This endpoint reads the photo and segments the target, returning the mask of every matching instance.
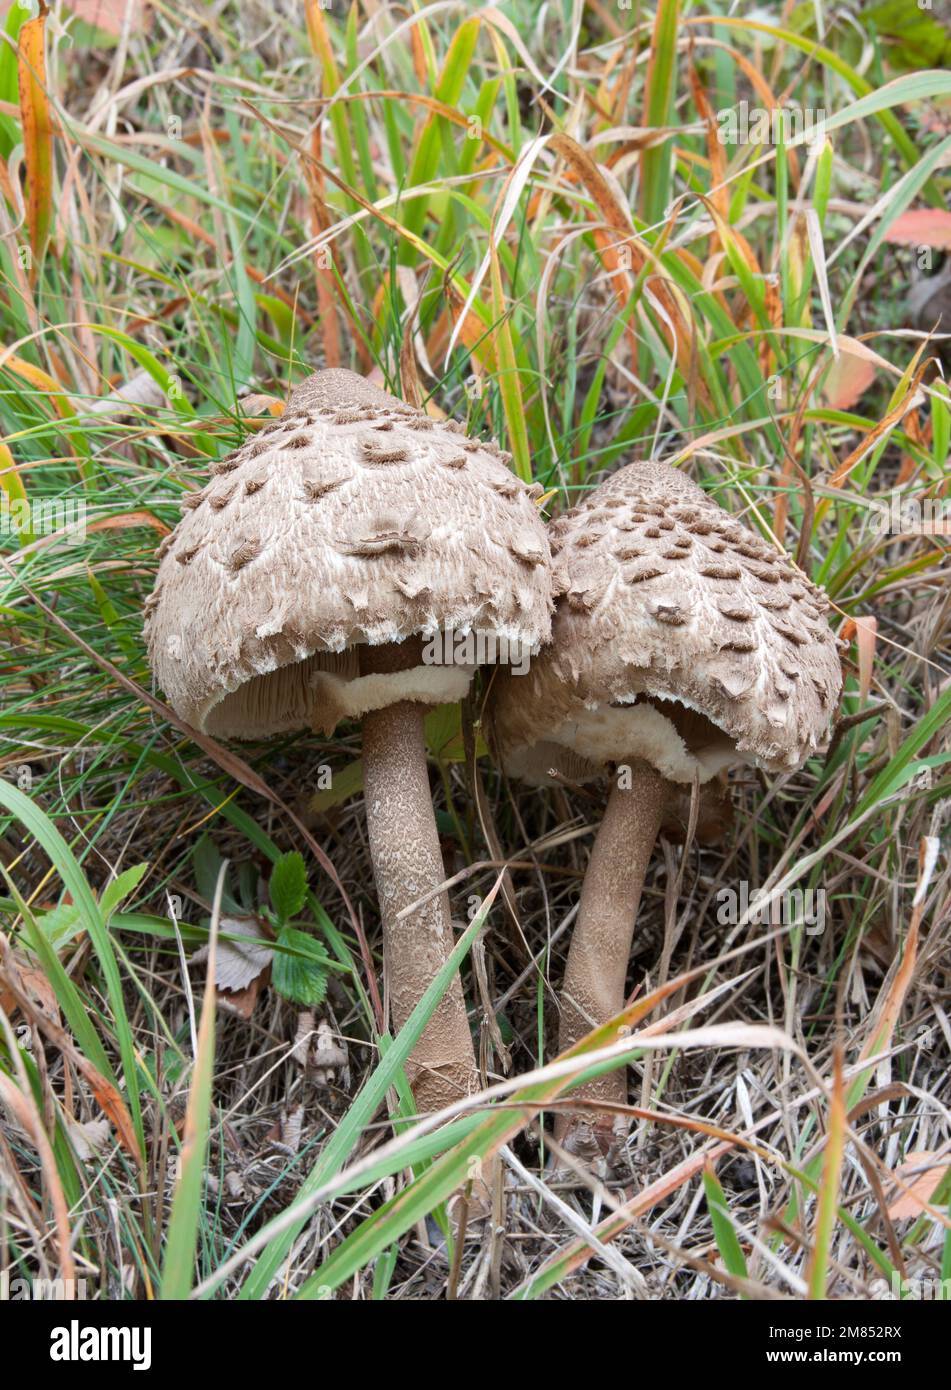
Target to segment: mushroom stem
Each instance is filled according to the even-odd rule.
[[[454,944],[447,892],[440,893],[399,921],[398,914],[445,880],[429,784],[423,726],[426,705],[404,701],[362,716],[365,803],[369,842],[383,925],[384,971],[394,1030],[399,1030],[450,954]],[[442,1108],[479,1088],[479,1077],[460,978],[454,977],[412,1052],[407,1071],[420,1113]],[[418,641],[363,649],[360,664],[364,674],[405,669],[421,663]]]
[[[625,985],[634,929],[645,873],[661,826],[669,783],[645,762],[630,763],[630,776],[615,780],[584,879],[578,918],[571,939],[563,988],[559,1049],[563,1051],[622,1010],[625,1002]],[[629,1126],[622,1115],[561,1112],[556,1121],[555,1136],[569,1151],[588,1158],[613,1157]],[[627,1067],[618,1067],[570,1093],[580,1099],[627,1104]]]

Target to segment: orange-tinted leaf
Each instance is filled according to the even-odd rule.
[[[129,20],[132,33],[140,32],[149,26],[151,17],[147,12],[145,0],[65,0],[65,7],[75,16],[91,26],[113,36],[117,36],[121,34],[127,11],[132,10]]]
[[[868,697],[871,683],[877,630],[877,618],[870,616],[862,616],[854,619],[856,641],[858,650],[859,682],[860,695],[864,702]]]
[[[11,1078],[0,1069],[0,1099],[30,1137],[39,1154],[56,1226],[59,1248],[60,1274],[63,1279],[72,1281],[76,1272],[71,1249],[71,1238],[68,1206],[60,1178],[55,1156],[34,1098],[30,1090],[20,1091]]]
[[[930,1201],[948,1166],[948,1158],[929,1151],[915,1151],[907,1154],[905,1160],[896,1171],[896,1176],[903,1183],[904,1188],[888,1207],[888,1215],[892,1221],[920,1216],[924,1205]]]
[[[825,404],[835,410],[847,411],[852,409],[875,380],[876,370],[871,362],[852,354],[843,352],[833,362],[822,388],[822,394]]]
[[[81,1056],[79,1067],[103,1112],[115,1129],[123,1146],[133,1158],[137,1158],[139,1153],[135,1130],[129,1113],[121,1096],[111,1082],[101,1075],[85,1058]]]
[[[95,520],[86,524],[86,531],[97,531],[134,528],[140,526],[150,526],[162,536],[169,534],[171,528],[151,513],[146,511],[136,511]]]
[[[21,1011],[82,1075],[103,1112],[117,1131],[119,1140],[134,1159],[139,1157],[138,1141],[131,1117],[122,1097],[116,1088],[78,1048],[73,1038],[59,1022],[58,1003],[38,986],[36,979],[26,980],[10,952],[4,962],[4,978],[7,989]]]
[[[726,147],[719,137],[715,113],[693,61],[692,54],[688,67],[688,73],[695,106],[706,127],[706,140],[712,187],[711,199],[722,216],[728,218],[730,194],[726,186],[727,168]]]
[[[48,373],[29,362],[14,355],[10,355],[4,358],[3,366],[24,380],[41,394],[47,396],[60,418],[66,418],[77,414],[61,385]]]
[[[246,1021],[251,1018],[265,980],[264,975],[256,977],[245,989],[226,991],[216,988],[216,1005],[225,1012]]]
[[[895,219],[885,234],[885,240],[892,244],[915,246],[924,245],[943,250],[951,250],[951,211],[933,208],[923,208],[907,211]]]
[[[239,399],[238,407],[244,417],[253,418],[260,415],[266,410],[271,417],[280,417],[283,413],[285,406],[285,402],[271,395],[264,393],[253,393]]]
[[[45,12],[29,20],[20,29],[18,48],[18,85],[26,170],[27,225],[32,255],[30,278],[33,283],[48,240],[52,217],[53,198],[52,175],[52,136],[49,105],[46,87],[45,42]]]
[[[314,268],[318,299],[319,313],[326,365],[330,367],[339,366],[343,361],[336,307],[337,289],[333,266],[331,244],[320,245],[314,256]],[[326,202],[325,181],[321,173],[322,137],[320,122],[316,122],[311,135],[311,147],[312,161],[303,161],[303,172],[309,195],[311,230],[315,237],[328,230],[333,220]]]

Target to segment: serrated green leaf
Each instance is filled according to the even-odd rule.
[[[269,895],[275,911],[281,921],[286,921],[296,916],[302,911],[307,891],[307,871],[302,855],[297,851],[292,851],[281,856],[274,865],[269,884]]]
[[[272,985],[283,997],[302,1006],[316,1006],[323,1002],[327,989],[327,974],[323,951],[316,940],[303,931],[285,926],[278,935],[272,970]]]

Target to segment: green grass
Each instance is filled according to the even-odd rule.
[[[747,524],[775,537],[829,593],[847,649],[840,725],[828,754],[778,786],[751,773],[735,782],[736,828],[722,850],[686,853],[675,988],[649,1005],[673,1032],[731,1023],[736,1035],[665,1048],[662,1066],[634,1038],[631,1077],[645,1088],[632,1142],[646,1163],[631,1210],[604,1214],[582,1181],[568,1199],[665,1297],[751,1293],[861,1297],[900,1260],[908,1276],[931,1277],[950,1249],[935,1212],[893,1224],[881,1203],[905,1154],[947,1143],[948,1039],[936,1006],[948,984],[949,609],[947,536],[879,533],[870,506],[897,486],[918,502],[946,495],[951,422],[948,393],[905,312],[917,251],[889,238],[904,210],[948,207],[951,75],[941,69],[940,27],[923,31],[935,66],[920,71],[899,33],[840,20],[829,10],[820,42],[812,6],[754,21],[685,0],[638,10],[588,4],[576,35],[568,0],[549,6],[541,30],[526,0],[487,16],[353,8],[226,6],[207,31],[159,9],[123,51],[86,29],[69,48],[46,33],[45,78],[14,6],[0,54],[0,144],[22,148],[26,190],[0,186],[7,221],[0,242],[0,923],[1,1074],[24,1103],[0,1112],[4,1144],[32,1201],[0,1228],[0,1268],[27,1275],[52,1268],[61,1191],[77,1260],[100,1297],[431,1297],[456,1288],[449,1258],[419,1245],[420,1223],[505,1143],[545,1178],[539,1111],[570,1098],[571,1074],[518,1079],[557,1053],[554,999],[598,801],[507,787],[479,742],[477,768],[514,883],[519,925],[496,899],[482,931],[497,1032],[483,1025],[470,926],[457,950],[491,1081],[503,1075],[500,1038],[514,1065],[506,1085],[435,1133],[407,1122],[402,1066],[439,993],[437,987],[395,1041],[382,1030],[373,990],[383,991],[378,921],[360,809],[359,730],[232,750],[190,740],[152,689],[140,626],[159,544],[209,465],[257,428],[255,420],[315,365],[350,365],[498,439],[555,516],[615,465],[652,452],[676,460]],[[213,903],[196,879],[194,849],[205,836],[228,861],[249,903],[281,854],[299,849],[309,865],[306,920],[334,964],[327,1007],[317,1010],[350,1057],[322,1084],[293,1057],[300,1012],[265,989],[247,1019],[191,999],[180,952],[206,940]],[[508,1263],[465,1249],[460,1297],[482,1278],[499,1297],[597,1297],[612,1285],[584,1242],[527,1189],[507,1199]],[[465,764],[469,709],[428,725],[437,811],[458,917],[497,880]],[[821,937],[716,927],[716,888],[738,880],[826,889],[832,925]],[[827,112],[824,145],[719,145],[716,113],[764,96]],[[664,856],[657,851],[638,929],[631,987],[655,970],[665,929]],[[875,379],[854,400],[829,394],[830,318],[844,359],[874,356]],[[673,1197],[662,1256],[648,1252],[637,1221]],[[49,530],[42,507],[79,508],[76,533]],[[755,1143],[761,1181],[736,1178],[737,1154]],[[128,409],[102,407],[110,391],[135,380],[140,392]],[[32,1108],[43,1119],[45,1148],[15,1118]],[[762,1024],[783,1030],[783,1047],[754,1043]],[[105,1116],[112,1138],[91,1146],[87,1134]],[[922,845],[943,844],[925,875]],[[829,1083],[841,1050],[844,1093]],[[947,1174],[932,1203],[947,1212]]]

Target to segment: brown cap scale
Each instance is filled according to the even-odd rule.
[[[529,780],[541,780],[552,763],[540,743],[556,743],[590,761],[592,775],[618,757],[644,756],[672,782],[708,781],[725,764],[748,761],[775,772],[797,768],[824,736],[839,695],[841,677],[836,642],[827,622],[828,599],[778,551],[725,513],[697,485],[666,464],[654,462],[625,466],[549,528],[559,600],[551,645],[533,662],[528,677],[497,682],[493,724],[508,769]]]
[[[153,671],[179,716],[214,736],[251,739],[305,729],[331,731],[343,718],[363,718],[364,780],[369,837],[384,925],[385,972],[394,1025],[400,1028],[453,947],[448,898],[442,893],[398,922],[397,915],[445,879],[430,798],[422,722],[427,707],[463,697],[476,666],[427,658],[427,641],[439,633],[481,634],[522,652],[536,651],[550,635],[552,563],[532,489],[513,476],[496,444],[469,439],[455,422],[437,422],[348,371],[332,369],[315,373],[293,392],[283,416],[212,467],[212,481],[186,501],[182,520],[163,545],[157,581],[146,606],[146,634]],[[460,983],[456,980],[439,1005],[410,1060],[418,1107],[436,1109],[475,1088],[478,1077]]]
[[[214,466],[210,484],[187,499],[184,516],[165,544],[155,589],[147,604],[147,635],[152,668],[175,709],[194,727],[217,736],[251,739],[310,727],[330,732],[338,721],[386,705],[392,696],[435,703],[459,699],[472,672],[423,664],[390,680],[360,677],[359,647],[398,643],[415,634],[478,630],[534,651],[550,634],[551,566],[546,536],[530,489],[513,475],[497,445],[469,439],[455,422],[438,422],[344,369],[317,372],[293,392],[285,414]]]
[[[748,762],[776,772],[798,768],[826,735],[837,706],[842,680],[836,640],[827,622],[828,600],[783,554],[731,518],[699,486],[667,464],[653,461],[626,465],[550,527],[558,600],[551,641],[523,678],[500,672],[492,683],[486,717],[500,760],[511,774],[542,784],[556,774],[578,781],[594,780],[621,763],[631,771],[616,779],[588,869],[568,960],[561,1041],[564,1048],[621,1010],[632,932],[645,871],[658,830],[695,781],[715,795],[717,773],[731,765]],[[605,1153],[614,1141],[609,1116],[599,1123],[575,1126],[567,1136],[578,1151],[596,1146]],[[614,1072],[583,1089],[587,1098],[625,1100],[625,1077]]]

